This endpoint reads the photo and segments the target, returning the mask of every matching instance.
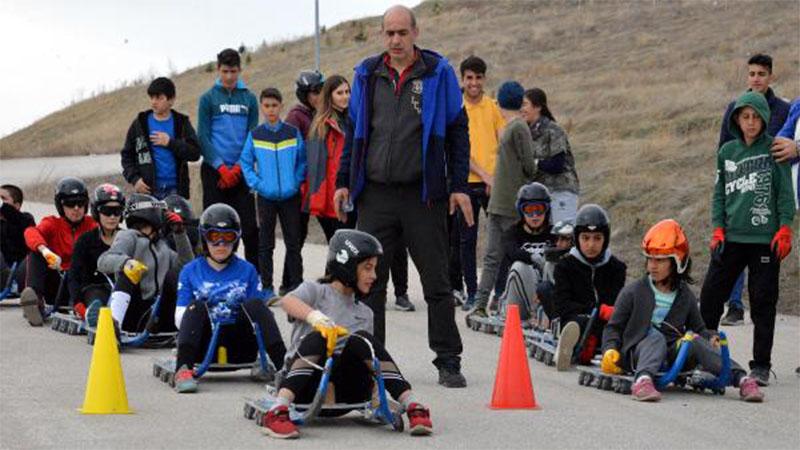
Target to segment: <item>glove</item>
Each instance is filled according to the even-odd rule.
[[[771,242],[770,247],[777,257],[782,261],[791,252],[792,246],[792,229],[787,225],[782,225],[775,234]]]
[[[602,372],[610,374],[618,374],[622,373],[622,369],[618,365],[620,358],[620,354],[617,350],[613,349],[609,349],[604,352],[603,357],[601,363],[601,368]]]
[[[238,183],[238,179],[235,173],[234,169],[228,168],[224,163],[217,169],[220,177],[217,184],[220,189],[228,189],[234,187]]]
[[[609,321],[615,309],[613,306],[610,306],[605,304],[601,304],[599,308],[599,311],[598,316],[602,321],[607,322]]]
[[[233,185],[237,184],[241,180],[242,176],[241,166],[237,163],[232,166],[232,167],[230,171],[236,177],[236,181]]]
[[[86,307],[83,303],[75,303],[73,307],[73,311],[76,316],[80,319],[83,320],[85,319]]]
[[[139,284],[143,275],[149,268],[141,262],[137,260],[133,259],[128,259],[125,263],[123,267],[123,272],[130,281],[135,285]]]
[[[724,250],[724,245],[725,237],[724,228],[720,227],[716,227],[713,231],[710,244],[711,255],[713,260],[719,261]]]
[[[184,230],[184,223],[182,217],[178,214],[171,211],[166,213],[166,219],[171,229],[172,233],[177,234],[181,234]]]
[[[328,317],[319,310],[314,310],[308,314],[305,320],[317,331],[319,332],[326,341],[327,356],[331,356],[336,346],[337,341],[339,337],[348,334],[348,330],[344,327],[338,326]]]
[[[48,268],[55,270],[59,270],[62,262],[61,257],[46,247],[42,247],[40,253],[47,263]]]

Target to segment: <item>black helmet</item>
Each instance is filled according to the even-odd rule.
[[[127,228],[134,229],[137,224],[143,222],[152,226],[156,231],[160,229],[164,220],[164,213],[166,210],[166,204],[162,201],[157,200],[155,197],[145,194],[133,193],[127,203],[125,211],[125,221]]]
[[[166,204],[167,211],[175,213],[179,215],[185,224],[189,224],[195,220],[195,218],[190,202],[178,194],[172,194],[163,199]]]
[[[576,216],[573,236],[574,244],[580,253],[579,236],[582,232],[592,231],[590,232],[603,232],[604,240],[602,251],[605,252],[609,245],[610,231],[609,219],[605,210],[597,204],[586,204],[579,209]]]
[[[338,280],[347,287],[357,289],[357,267],[360,262],[371,257],[383,255],[383,250],[379,241],[368,233],[351,229],[341,229],[336,231],[330,240],[326,266],[326,272],[334,279]]]
[[[212,229],[221,230],[228,230],[237,232],[240,237],[241,229],[241,222],[238,214],[235,209],[228,205],[223,203],[215,203],[206,208],[200,217],[199,228],[204,253],[208,256],[208,250],[206,238],[206,233]],[[236,253],[240,240],[238,236],[233,246],[233,251],[226,261],[219,262],[224,263]]]
[[[91,209],[91,213],[95,221],[99,221],[99,207],[111,202],[118,202],[124,208],[126,202],[124,194],[118,186],[109,183],[105,183],[96,187],[93,193]]]
[[[325,79],[322,73],[316,70],[312,71],[301,71],[296,80],[296,96],[301,103],[310,108],[312,107],[308,102],[308,94],[311,92],[318,92],[322,89]]]
[[[73,177],[65,177],[58,181],[55,191],[54,202],[59,215],[64,217],[63,202],[76,200],[81,201],[87,206],[89,202],[89,198],[87,189],[85,184],[81,179]]]
[[[532,182],[521,187],[518,191],[516,199],[516,208],[520,217],[524,218],[524,214],[522,207],[525,203],[536,202],[547,204],[546,223],[549,223],[550,211],[550,205],[551,199],[549,191],[543,184],[536,182]]]

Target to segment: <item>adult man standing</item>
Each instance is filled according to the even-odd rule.
[[[341,205],[357,201],[359,215],[358,228],[377,236],[384,249],[384,256],[378,266],[378,278],[366,302],[373,310],[375,335],[380,341],[385,341],[385,315],[386,289],[389,267],[399,246],[405,243],[420,274],[425,300],[428,305],[428,330],[429,346],[437,355],[433,362],[439,371],[439,383],[447,387],[466,387],[466,381],[460,370],[461,339],[455,321],[455,306],[448,278],[448,252],[447,215],[460,208],[468,223],[472,225],[472,208],[466,191],[469,166],[469,140],[467,120],[455,72],[446,59],[432,51],[419,49],[414,45],[419,33],[413,12],[404,6],[393,6],[384,13],[381,31],[386,52],[363,61],[356,67],[349,110],[354,126],[353,145],[342,154],[334,202],[341,216]]]
[[[217,55],[217,67],[218,77],[213,87],[202,95],[199,102],[198,123],[198,137],[200,141],[203,158],[201,169],[204,209],[215,203],[226,203],[236,210],[242,222],[242,236],[246,260],[258,268],[258,235],[254,197],[244,180],[238,163],[248,132],[258,125],[259,111],[258,101],[239,78],[241,71],[240,56],[234,49],[225,49]]]
[[[774,93],[770,85],[774,80],[772,56],[759,53],[752,56],[748,61],[747,85],[749,91],[759,92],[766,97],[770,110],[770,120],[767,126],[767,133],[774,138],[780,130],[787,118],[789,111],[789,104]],[[721,321],[721,325],[738,325],[744,323],[744,307],[742,301],[745,277],[742,271],[730,295],[728,311]],[[736,102],[731,100],[724,114],[721,128],[718,149],[728,142],[736,138],[728,129],[728,124]]]

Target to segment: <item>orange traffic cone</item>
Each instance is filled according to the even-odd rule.
[[[528,360],[523,338],[518,305],[508,305],[505,326],[492,398],[490,406],[493,409],[535,409],[539,407],[536,403],[528,364]]]

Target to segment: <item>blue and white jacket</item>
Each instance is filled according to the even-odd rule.
[[[800,96],[792,101],[787,118],[783,126],[777,134],[777,136],[794,140],[798,143],[798,135],[800,135],[800,110]],[[800,156],[789,161],[792,166],[791,174],[795,192],[795,206],[800,209]]]
[[[217,170],[222,164],[231,166],[238,162],[248,132],[257,126],[259,115],[258,100],[247,88],[243,81],[239,80],[233,90],[229,91],[222,86],[221,81],[217,80],[214,86],[203,94],[199,100],[198,115],[198,135],[204,162]]]
[[[299,130],[285,122],[279,121],[273,126],[267,123],[262,124],[248,134],[239,162],[245,179],[249,187],[268,200],[278,201],[288,199],[300,193],[300,185],[305,180],[306,168],[306,153],[302,136]]]
[[[455,72],[446,58],[430,50],[419,50],[429,70],[422,76],[423,83],[421,116],[423,131],[423,136],[421,149],[423,162],[422,201],[444,200],[451,192],[466,192],[469,169],[470,148],[467,116],[462,104],[462,95]],[[349,109],[354,128],[352,146],[344,148],[337,177],[337,188],[348,187],[354,202],[366,185],[366,157],[368,151],[375,66],[383,63],[383,54],[364,59],[356,68],[351,93]]]

